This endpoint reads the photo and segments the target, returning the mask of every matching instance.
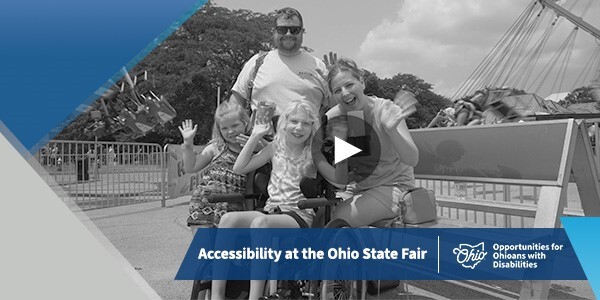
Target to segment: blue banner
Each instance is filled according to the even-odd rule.
[[[175,278],[179,280],[201,280],[222,279],[237,280],[254,279],[305,280],[333,279],[356,280],[362,279],[377,280],[585,280],[586,276],[563,229],[409,229],[350,228],[346,229],[199,229]]]
[[[2,93],[2,106],[0,118],[25,147],[33,153],[45,144],[82,112],[78,110],[80,104],[86,105],[96,100],[106,88],[123,76],[121,68],[131,69],[151,51],[174,31],[197,10],[205,4],[207,0],[178,0],[174,1],[150,0],[128,0],[79,1],[71,0],[49,1],[38,0],[24,1],[7,1],[0,2],[0,36],[2,43],[0,50],[0,89]]]

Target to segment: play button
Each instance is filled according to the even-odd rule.
[[[316,134],[312,143],[313,147],[320,147],[320,149],[313,149],[313,153],[319,150],[325,157],[330,164],[334,165],[347,160],[348,170],[348,181],[358,183],[369,177],[379,164],[382,146],[376,132],[370,124],[364,120],[364,116],[349,113],[347,116],[337,116],[323,122]],[[339,137],[346,137],[345,140]]]
[[[334,164],[337,164],[342,161],[362,151],[362,150],[352,145],[337,137],[334,137]]]

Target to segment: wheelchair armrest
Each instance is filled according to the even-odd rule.
[[[261,198],[261,194],[220,194],[214,193],[216,194],[210,194],[208,197],[208,202],[211,203],[227,202],[231,203],[242,202],[245,200],[250,199],[259,199]]]
[[[333,206],[341,202],[341,199],[337,199],[337,198],[332,200],[325,198],[309,198],[311,199],[307,199],[299,200],[297,204],[298,208],[303,209],[317,208],[322,207]]]
[[[216,227],[211,223],[205,220],[194,220],[190,217],[188,217],[187,221],[187,225],[191,227],[199,227],[212,228]]]

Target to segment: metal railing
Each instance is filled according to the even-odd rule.
[[[532,228],[534,220],[536,207],[539,202],[540,186],[529,186],[458,182],[420,179],[416,180],[417,186],[434,190],[438,201],[438,215],[442,217],[461,220],[482,225],[506,228]],[[571,183],[568,190],[567,202],[564,215],[583,216],[579,197],[575,184]]]
[[[44,180],[49,183],[58,185],[64,190],[66,195],[83,210],[155,201],[162,201],[164,207],[166,187],[164,153],[161,146],[157,144],[138,143],[92,142],[57,140],[51,140],[47,146],[39,150],[35,156],[48,173],[41,176],[51,176],[53,180]]]
[[[161,200],[165,206],[167,185],[166,178],[167,168],[164,155],[165,151],[157,144],[105,142],[90,142],[53,140],[36,154],[36,158],[54,180],[81,209],[100,208]],[[418,179],[416,185],[434,190],[439,199],[438,212],[443,217],[459,219],[480,224],[502,227],[532,227],[534,214],[518,212],[509,208],[511,206],[533,210],[539,199],[540,186],[518,186],[476,183],[456,183],[451,181],[427,180]],[[474,210],[472,205],[446,205],[443,199],[461,199],[479,201],[483,204],[502,204],[507,208],[501,209]],[[566,214],[582,215],[579,196],[575,184],[571,183],[568,190]],[[600,137],[599,130],[592,130],[590,136],[597,170],[600,174],[600,148],[595,146]],[[600,119],[589,120],[585,122],[598,129]],[[499,210],[507,213],[498,213]]]
[[[596,166],[599,173],[600,175],[600,149],[598,146],[597,148],[597,143],[600,139],[600,119],[590,119],[586,120],[586,122],[591,127],[588,127],[593,129],[589,131],[591,142],[595,159]]]

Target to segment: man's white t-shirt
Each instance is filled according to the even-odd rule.
[[[322,104],[331,108],[328,85],[321,74],[326,74],[326,66],[322,61],[303,51],[298,55],[290,56],[280,55],[277,50],[271,50],[265,57],[263,63],[260,67],[254,81],[251,106],[254,110],[260,101],[270,102],[276,104],[276,115],[280,115],[293,100],[304,99],[314,104],[318,110]],[[259,53],[247,61],[233,86],[232,90],[247,99],[247,84],[254,70]]]

